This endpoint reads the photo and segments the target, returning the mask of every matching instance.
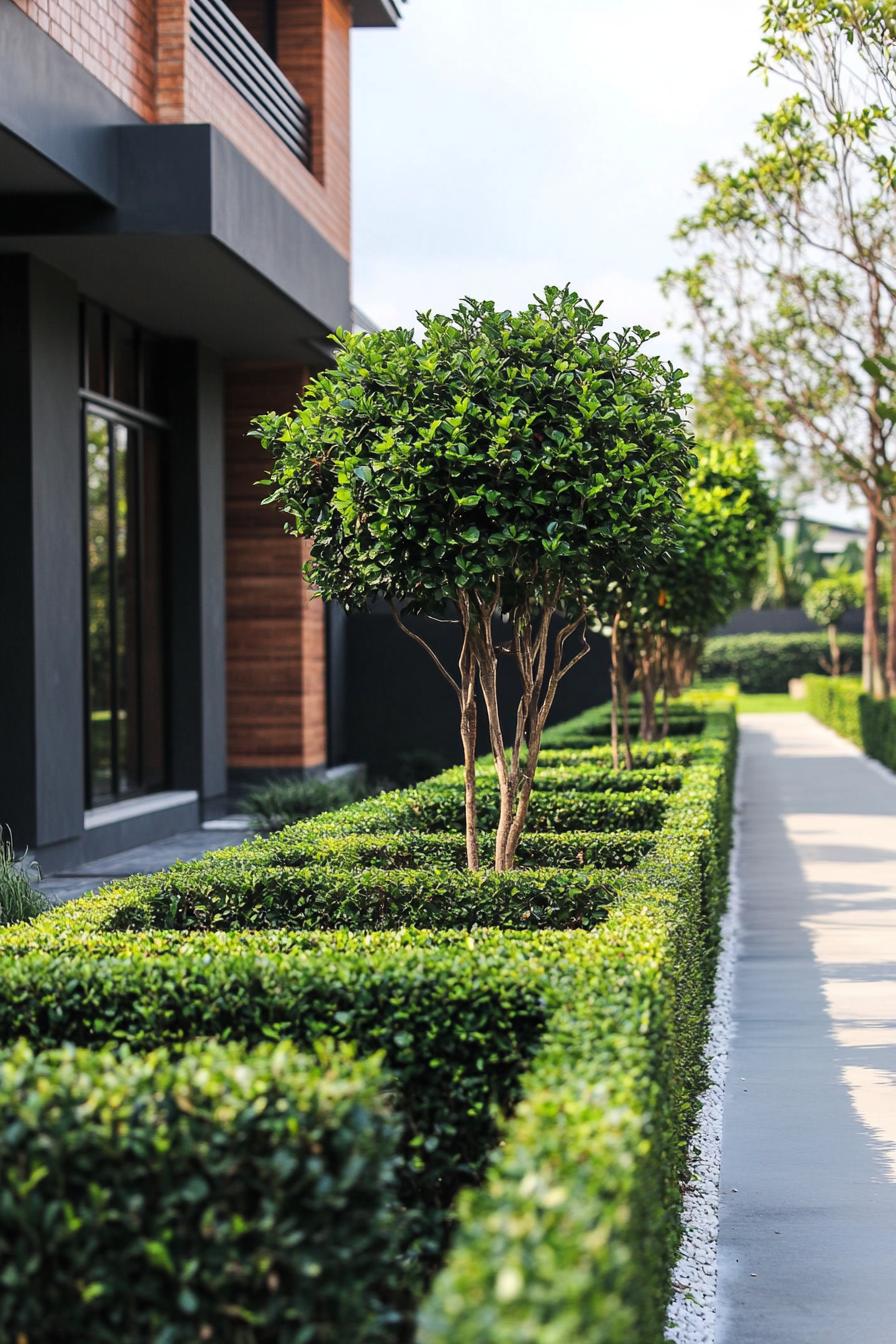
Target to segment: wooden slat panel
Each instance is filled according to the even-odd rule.
[[[259,367],[239,366],[228,370],[226,417],[227,449],[226,486],[228,743],[229,764],[235,768],[278,769],[314,766],[326,763],[325,620],[323,604],[312,598],[300,575],[305,549],[302,543],[283,534],[283,518],[273,508],[261,506],[264,490],[252,484],[266,471],[267,460],[257,441],[245,438],[252,417],[267,409],[285,409],[294,403],[296,388],[304,384],[305,371],[295,365]]]

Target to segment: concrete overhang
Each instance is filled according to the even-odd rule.
[[[337,326],[350,325],[349,263],[224,136],[209,125],[149,125],[133,114],[15,6],[0,2],[0,46],[4,53],[4,78],[0,86],[0,252],[27,252],[73,276],[84,294],[164,335],[194,339],[227,357],[269,359],[320,358],[321,341]]]
[[[395,27],[400,21],[405,0],[352,0],[352,21],[354,27]]]

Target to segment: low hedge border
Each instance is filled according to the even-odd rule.
[[[896,770],[896,700],[879,701],[864,693],[858,679],[808,676],[804,679],[806,690],[806,707],[818,720],[858,746],[869,756],[877,760],[892,770]]]
[[[792,634],[760,633],[714,637],[707,640],[700,662],[700,672],[707,680],[730,679],[737,681],[744,693],[787,693],[789,680],[821,672],[823,663],[830,656],[826,632],[820,631]],[[841,649],[846,659],[857,669],[861,664],[861,636],[844,634],[840,636]]]
[[[398,1123],[388,1104],[378,1060],[355,1060],[343,1051],[304,1057],[288,1042],[248,1049],[239,1044],[191,1043],[179,1051],[86,1050],[68,1046],[41,1054],[22,1042],[0,1057],[0,1165],[5,1175],[0,1200],[0,1332],[5,1340],[82,1340],[102,1344],[150,1338],[172,1344],[201,1340],[346,1339],[373,1343],[391,1338],[400,1279],[396,1264],[403,1214],[397,1199]]]
[[[724,900],[730,829],[735,730],[733,712],[710,714],[706,734],[680,793],[674,796],[653,852],[621,882],[627,889],[595,941],[590,991],[577,994],[549,1024],[542,1045],[522,1083],[522,1096],[483,1186],[460,1195],[458,1229],[451,1253],[420,1313],[420,1344],[570,1344],[586,1338],[605,1344],[660,1344],[679,1232],[678,1209],[687,1143],[703,1078],[702,1050],[712,977],[719,911]]]
[[[352,804],[334,813],[323,814],[305,823],[300,823],[302,836],[419,831],[440,832],[463,829],[464,812],[462,791],[456,787],[424,785]],[[608,792],[592,794],[564,793],[536,788],[530,798],[527,825],[528,833],[592,830],[651,830],[659,827],[670,795],[661,789],[643,788],[628,792]],[[497,793],[483,789],[477,801],[480,824],[486,830],[495,828],[498,817]],[[289,833],[296,834],[296,828],[286,828]]]
[[[590,867],[577,871],[567,868],[527,869],[506,873],[384,868],[364,870],[249,865],[215,857],[203,864],[177,865],[159,874],[125,880],[79,902],[76,925],[102,931],[165,929],[188,932],[242,929],[350,930],[371,931],[408,927],[425,929],[520,928],[596,928],[616,894],[612,873]],[[56,911],[42,918],[49,926],[60,921]]]
[[[459,1128],[453,1136],[438,1128],[462,1110],[471,1074],[483,1108],[465,1119],[481,1137],[523,1088],[483,1187],[461,1195],[456,1245],[421,1316],[421,1341],[511,1341],[659,1341],[678,1227],[679,1181],[702,1073],[701,1052],[727,846],[734,714],[718,709],[709,713],[678,792],[648,791],[661,828],[634,870],[611,875],[619,894],[599,932],[426,933],[414,935],[428,945],[454,940],[455,963],[469,965],[481,937],[521,948],[532,1018],[516,1052],[496,1028],[493,1004],[463,1048],[493,1059],[495,1068],[452,1068],[451,1033],[461,1007],[428,972],[407,1001],[406,1019],[380,1014],[383,1032],[407,1041],[414,1067],[422,1071],[413,1095],[432,1091],[439,1109],[430,1131],[405,1126],[406,1149],[417,1153],[421,1188],[448,1193],[451,1163],[467,1175],[485,1161],[485,1148],[473,1146],[465,1168]],[[295,956],[297,935],[279,932],[218,935],[97,933],[76,904],[0,937],[0,944],[21,963],[19,1010],[43,976],[53,992],[39,996],[45,1026],[69,983],[70,1017],[101,1040],[104,1021],[138,1041],[146,1003],[160,1003],[180,1031],[197,1032],[211,1025],[211,1003],[243,1002],[231,962],[224,961],[219,991],[208,993],[219,964],[215,940],[250,941],[245,1000],[267,1011],[280,967],[259,993],[258,963]],[[344,969],[344,1008],[334,1008],[327,1019],[358,1039],[357,978],[344,958],[345,940],[355,936],[368,956],[374,942],[411,934],[310,934],[336,969]],[[359,818],[370,820],[381,798],[290,828],[287,844],[348,836]],[[139,964],[163,970],[165,939],[171,950],[168,995],[141,988],[112,960],[129,938],[138,948]],[[388,794],[375,831],[389,829],[397,807],[416,830],[420,800]],[[427,1263],[445,1224],[425,1219],[409,1258]],[[426,1068],[446,1062],[447,1088],[427,1088]],[[468,994],[488,995],[491,977],[486,972],[467,981]],[[616,816],[645,793],[611,795]],[[289,1034],[289,1025],[275,1015],[264,1025],[271,1036]],[[505,1092],[494,1094],[491,1081],[504,1074]],[[162,1030],[152,1008],[146,1032]],[[183,1016],[190,1003],[205,1025]],[[388,1062],[397,1080],[401,1076],[394,1050]],[[114,981],[117,988],[105,998],[101,985]],[[551,949],[559,944],[564,952],[554,965]],[[419,995],[432,979],[432,999]],[[234,1020],[235,1035],[249,1029]]]

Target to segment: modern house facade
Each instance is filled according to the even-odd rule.
[[[253,414],[289,404],[310,375],[327,362],[326,335],[351,321],[349,57],[351,27],[395,25],[398,0],[0,0],[0,572],[5,655],[0,660],[0,819],[52,869],[183,829],[222,808],[234,781],[280,770],[315,770],[328,763],[326,614],[300,581],[301,545],[284,535],[277,514],[259,507],[264,460],[246,431]]]

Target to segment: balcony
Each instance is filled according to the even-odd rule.
[[[310,155],[311,138],[309,110],[296,90],[271,57],[222,0],[190,0],[190,36],[193,44],[307,168],[311,168]]]

